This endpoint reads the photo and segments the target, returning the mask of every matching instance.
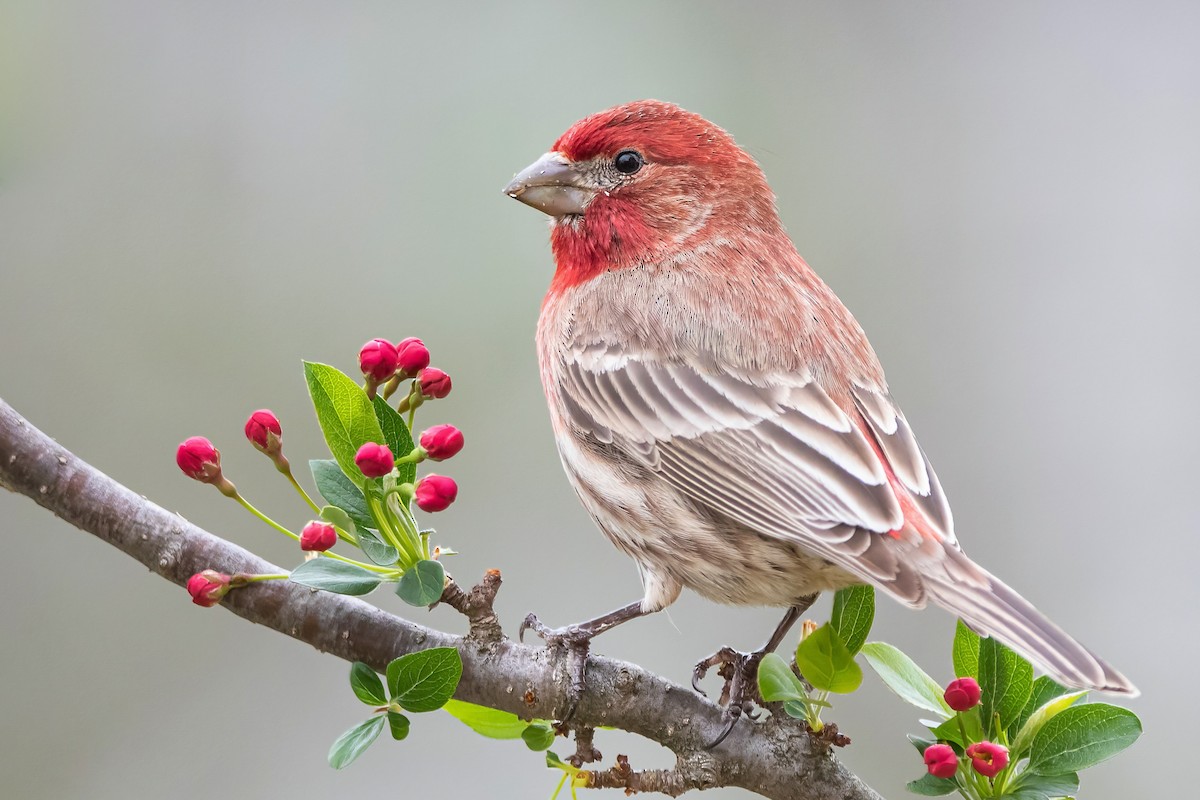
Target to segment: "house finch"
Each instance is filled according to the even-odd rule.
[[[611,542],[637,562],[645,588],[643,599],[589,622],[551,631],[530,614],[525,626],[578,648],[606,628],[670,605],[684,586],[720,603],[789,607],[788,615],[763,649],[736,659],[730,710],[735,721],[758,663],[819,592],[868,582],[910,608],[932,601],[1019,651],[1064,685],[1134,694],[1134,686],[962,552],[942,487],[888,389],[880,363],[857,321],[796,251],[779,220],[773,195],[759,167],[720,127],[662,101],[641,101],[600,112],[576,123],[505,189],[507,194],[552,216],[551,243],[557,268],[542,307],[537,335],[541,374],[562,463],[585,507]],[[728,658],[719,655],[697,666],[698,673]]]

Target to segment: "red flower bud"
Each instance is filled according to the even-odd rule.
[[[968,746],[965,754],[970,758],[973,768],[980,774],[986,777],[991,778],[995,776],[1009,764],[1009,753],[1007,748],[1001,745],[985,741]]]
[[[301,550],[308,551],[324,552],[333,547],[337,540],[337,533],[334,526],[326,522],[315,520],[306,524],[302,530],[299,541]]]
[[[388,340],[376,338],[364,344],[359,353],[359,360],[360,368],[364,376],[376,383],[380,383],[389,379],[395,374],[397,367],[397,350]]]
[[[464,445],[464,438],[462,432],[453,425],[435,425],[422,433],[419,442],[427,457],[435,461],[442,461],[450,458],[460,452]]]
[[[360,447],[355,456],[355,463],[366,477],[371,478],[381,477],[390,473],[394,467],[395,458],[387,446],[375,443],[368,443]]]
[[[271,455],[279,452],[281,448],[281,425],[278,419],[270,410],[261,409],[254,412],[248,419],[245,425],[244,431],[247,438],[255,448],[262,452]]]
[[[458,488],[454,480],[448,477],[434,474],[430,474],[421,479],[415,486],[414,495],[415,501],[419,508],[427,512],[437,512],[445,510],[453,503],[457,496]]]
[[[217,604],[230,589],[231,576],[208,569],[189,577],[186,587],[195,604],[205,607],[211,607]]]
[[[437,368],[428,367],[420,371],[417,377],[421,394],[425,397],[438,399],[446,397],[451,391],[451,380],[449,375]]]
[[[221,478],[220,454],[211,441],[204,437],[195,436],[189,438],[179,445],[177,450],[176,461],[179,467],[187,476],[204,483],[215,483]]]
[[[927,747],[924,753],[924,759],[928,772],[935,777],[944,779],[954,777],[958,767],[958,758],[953,748],[945,744],[934,744]]]
[[[969,676],[952,681],[947,687],[944,694],[944,699],[951,709],[960,712],[966,711],[974,707],[980,702],[981,694],[981,689],[977,681]]]
[[[396,343],[398,373],[403,378],[412,378],[429,365],[430,361],[430,353],[420,338],[410,337]]]

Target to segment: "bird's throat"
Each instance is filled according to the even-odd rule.
[[[550,289],[550,294],[556,294],[586,282],[605,272],[627,268],[650,259],[656,252],[656,232],[648,225],[634,204],[615,197],[598,196],[589,206],[584,215],[559,218],[555,221],[551,234],[551,245],[557,268]]]

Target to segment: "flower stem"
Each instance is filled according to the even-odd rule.
[[[290,470],[285,474],[292,485],[315,513],[320,514],[320,508],[302,486],[298,482],[294,477]]]
[[[248,511],[266,524],[296,541],[299,541],[299,536],[278,523],[261,512],[238,493],[233,495],[234,499]]]
[[[239,585],[272,580],[285,580],[290,577],[289,573],[261,574],[251,574],[241,573],[233,577],[234,581],[238,582]]]
[[[391,524],[391,516],[385,502],[381,503],[378,497],[367,496],[367,500],[369,509],[374,519],[380,525],[379,529],[386,539],[413,563],[420,560],[419,554],[415,552],[411,544],[411,538],[402,532],[397,532]]]
[[[297,541],[300,537],[264,514],[243,498],[239,493],[233,497],[247,510],[264,522],[282,533]],[[328,551],[323,554],[324,556],[360,567],[369,571],[386,574],[395,572],[388,568],[362,562]]]

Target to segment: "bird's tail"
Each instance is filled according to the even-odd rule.
[[[977,633],[993,636],[1017,651],[1065,686],[1138,696],[1138,690],[1126,677],[1071,637],[1015,591],[983,569],[972,563],[972,576],[981,580],[963,581],[935,578],[926,582],[927,595],[937,604],[957,615]],[[965,561],[966,557],[958,551],[957,556]]]

